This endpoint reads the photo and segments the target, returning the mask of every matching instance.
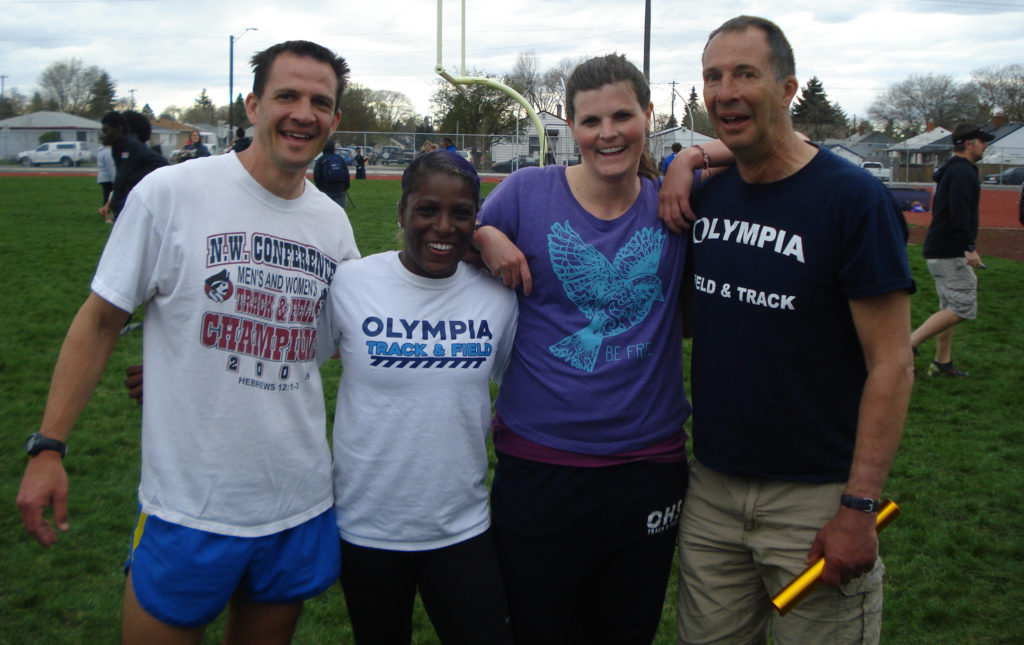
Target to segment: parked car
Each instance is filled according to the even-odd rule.
[[[412,151],[405,151],[401,146],[383,146],[378,157],[379,162],[384,165],[405,163],[413,158],[414,154]],[[406,157],[406,152],[408,152],[408,160]]]
[[[355,157],[355,148],[349,147],[337,147],[335,151],[337,155],[340,155],[347,165],[351,166],[354,165]]]
[[[59,164],[64,167],[78,166],[82,163],[91,159],[92,155],[85,142],[57,141],[40,144],[36,149],[21,152],[16,156],[17,162],[26,167],[44,164]]]
[[[861,168],[867,171],[869,174],[883,182],[890,182],[890,171],[878,162],[866,161],[861,164]]]
[[[527,157],[523,155],[519,155],[518,157],[504,161],[494,163],[491,167],[491,172],[505,173],[509,173],[518,168],[530,166],[539,166],[539,159],[536,157]]]
[[[1016,167],[1005,170],[1001,173],[990,174],[986,176],[983,183],[988,184],[1017,185],[1024,184],[1024,167]]]

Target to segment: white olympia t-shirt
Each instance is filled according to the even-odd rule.
[[[325,291],[340,261],[359,256],[345,212],[307,181],[301,197],[286,201],[267,191],[245,170],[235,154],[200,159],[153,172],[133,190],[112,232],[91,286],[94,293],[127,312],[145,303],[143,351],[146,390],[143,404],[140,500],[143,512],[180,525],[225,535],[256,537],[289,529],[332,507],[330,463],[322,389],[315,355],[317,320]]]
[[[452,277],[437,279],[416,276],[403,267],[396,252],[386,252],[341,266],[327,298],[327,313],[321,318],[320,351],[321,360],[340,348],[343,371],[340,380],[333,437],[335,509],[341,538],[360,546],[403,551],[427,550],[452,545],[480,534],[489,527],[486,440],[491,418],[489,379],[497,382],[505,371],[515,333],[517,309],[515,294],[484,274],[461,263]]]

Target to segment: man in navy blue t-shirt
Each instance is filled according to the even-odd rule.
[[[776,644],[877,642],[880,631],[882,565],[877,559],[876,515],[884,484],[901,435],[912,383],[909,293],[913,291],[898,212],[884,187],[848,162],[805,141],[794,131],[788,108],[799,87],[790,46],[779,28],[768,20],[743,16],[729,21],[711,34],[703,54],[704,98],[718,135],[735,157],[736,166],[711,178],[694,196],[693,253],[696,294],[692,370],[694,457],[680,528],[679,642],[759,642],[770,625],[771,598],[810,562],[824,556],[823,587],[803,601],[799,610],[772,624]]]

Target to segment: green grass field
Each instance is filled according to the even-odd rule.
[[[96,213],[101,192],[91,177],[0,177],[0,255],[9,274],[0,284],[0,404],[2,452],[0,564],[0,644],[115,643],[118,639],[123,579],[121,571],[136,510],[139,412],[122,388],[124,367],[141,360],[140,334],[134,333],[119,342],[102,382],[71,436],[66,464],[71,483],[71,529],[52,550],[43,550],[23,531],[14,501],[26,458],[20,448],[26,436],[38,428],[52,367],[68,324],[86,295],[95,265],[109,230]],[[973,374],[965,380],[922,376],[932,345],[924,345],[904,439],[886,491],[904,510],[880,540],[888,572],[883,644],[1024,644],[1024,419],[1021,388],[1024,383],[1024,264],[987,257],[988,271],[980,272],[980,319],[958,329],[954,350],[957,365]],[[395,216],[400,183],[393,181],[354,182],[350,217],[363,255],[397,247]],[[299,644],[352,642],[339,586],[308,603],[294,642]],[[913,297],[915,326],[931,313],[937,300],[917,246],[908,251],[920,291]],[[674,579],[656,643],[674,643]],[[415,643],[437,643],[423,611],[417,610]],[[327,367],[324,374],[331,412],[338,371]],[[205,642],[219,642],[224,629],[220,620],[208,630]]]

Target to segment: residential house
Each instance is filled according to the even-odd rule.
[[[980,163],[983,167],[982,173],[1000,171],[1004,166],[1024,165],[1024,123],[1007,123],[1002,115],[996,115],[993,120],[979,127],[984,130],[993,134],[996,138],[988,144],[985,154]],[[951,133],[922,147],[922,151],[932,154],[932,167],[936,168],[947,162],[954,152]]]
[[[56,132],[62,141],[77,141],[86,143],[93,153],[99,146],[99,134],[102,126],[99,121],[62,112],[40,111],[0,120],[0,158],[13,160],[19,152],[37,148],[41,142],[38,138],[45,133]]]
[[[552,152],[556,165],[567,165],[578,162],[579,151],[567,122],[561,115],[542,110],[538,113],[548,144],[548,150]],[[491,145],[491,154],[492,162],[507,161],[519,155],[539,159],[540,151],[540,140],[533,122],[525,118],[520,127],[520,132],[515,135],[504,137]]]
[[[657,165],[662,158],[672,154],[672,143],[679,143],[684,148],[711,141],[715,138],[691,130],[681,125],[652,134],[649,138],[649,150],[654,161]]]
[[[842,158],[859,167],[865,159],[859,154],[853,150],[841,144],[835,144],[827,146],[823,145],[822,147],[829,150]]]
[[[854,135],[844,139],[826,139],[820,144],[827,149],[831,149],[836,146],[842,146],[851,153],[859,157],[858,165],[864,161],[876,161],[888,166],[889,162],[886,149],[893,144],[893,140],[881,132],[869,131],[862,126]]]
[[[892,165],[897,167],[898,177],[929,181],[930,170],[924,171],[924,177],[920,175],[921,170],[916,173],[912,172],[912,168],[921,168],[930,169],[938,166],[939,157],[952,149],[952,145],[950,141],[951,131],[933,123],[928,123],[926,131],[915,136],[894,144],[887,149]],[[942,140],[947,141],[945,145],[935,145]]]

